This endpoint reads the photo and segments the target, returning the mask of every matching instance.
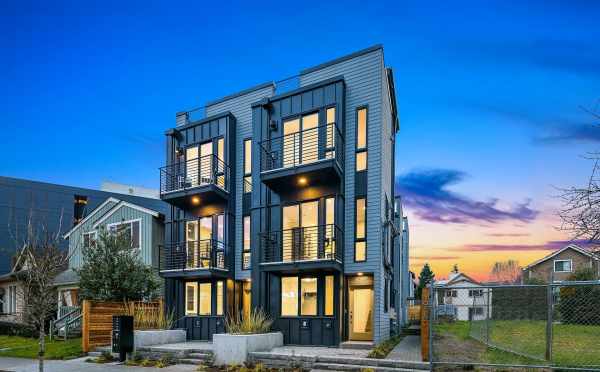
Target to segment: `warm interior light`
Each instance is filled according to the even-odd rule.
[[[307,184],[307,179],[304,177],[299,177],[298,180],[298,184],[303,186]]]
[[[361,276],[365,275],[361,272],[357,273],[357,276]]]
[[[197,196],[193,196],[191,199],[191,203],[194,205],[199,205],[200,203],[200,198]]]

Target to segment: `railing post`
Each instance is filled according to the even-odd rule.
[[[545,358],[548,362],[552,363],[552,355],[553,333],[553,287],[552,283],[547,285],[547,313],[546,336],[546,347]]]

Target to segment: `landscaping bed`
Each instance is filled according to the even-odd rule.
[[[404,337],[403,335],[396,335],[378,344],[371,350],[367,356],[367,358],[382,359],[386,358],[387,356],[394,348]]]
[[[197,370],[201,372],[306,372],[310,370],[304,369],[300,367],[294,366],[287,367],[281,368],[269,368],[260,363],[255,364],[251,363],[245,363],[242,365],[226,365],[222,366],[210,365],[200,365]]]
[[[18,336],[0,336],[0,357],[38,358],[38,339]],[[45,344],[46,346],[45,359],[70,359],[78,357],[82,355],[81,342],[81,338],[68,339],[67,341],[51,340],[47,336]]]

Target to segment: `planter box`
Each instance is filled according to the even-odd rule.
[[[155,345],[171,343],[178,343],[186,341],[186,331],[181,329],[177,329],[175,330],[138,330],[134,331],[134,350],[141,347]]]
[[[249,352],[262,351],[269,351],[278,346],[283,346],[283,334],[280,332],[262,334],[213,334],[213,351],[215,359],[215,364],[220,365],[243,364],[247,359]]]

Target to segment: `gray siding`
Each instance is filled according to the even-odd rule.
[[[275,88],[271,85],[254,90],[249,91],[245,94],[234,96],[233,98],[222,100],[212,105],[206,107],[206,115],[210,116],[229,111],[236,117],[236,139],[235,148],[237,148],[235,166],[236,182],[231,189],[235,194],[235,216],[233,220],[235,225],[235,236],[234,240],[235,254],[235,280],[251,278],[251,270],[241,270],[243,222],[242,223],[243,183],[243,141],[248,138],[252,137],[252,109],[251,105],[265,97],[273,96]],[[256,146],[255,140],[252,146]],[[252,251],[255,251],[254,247],[251,247]],[[255,180],[254,183],[259,182]]]
[[[374,336],[376,343],[389,336],[389,314],[384,312],[384,275],[381,250],[384,192],[388,190],[388,198],[393,197],[388,187],[384,188],[384,184],[390,185],[389,176],[382,175],[382,167],[390,166],[387,158],[383,165],[383,157],[389,157],[390,153],[383,150],[382,134],[385,130],[383,120],[383,81],[384,71],[383,50],[379,48],[362,55],[301,75],[299,83],[303,86],[343,74],[346,85],[346,107],[345,112],[346,132],[345,193],[346,201],[345,226],[345,246],[344,269],[346,274],[362,272],[372,272],[374,277],[375,303]],[[368,105],[368,172],[367,195],[367,262],[354,263],[355,195],[355,176],[356,108]]]
[[[79,227],[70,237],[70,251],[72,254],[70,261],[70,268],[79,268],[82,264],[81,246],[83,242],[82,237],[85,232],[95,231],[114,223],[125,221],[140,220],[141,249],[140,254],[144,263],[155,267],[158,266],[158,246],[163,239],[163,225],[155,219],[152,215],[127,206],[123,206],[113,213],[98,226],[94,230],[93,225],[104,216],[110,207],[106,206],[102,210]],[[115,205],[110,203],[112,208]],[[155,241],[159,238],[159,242]]]

